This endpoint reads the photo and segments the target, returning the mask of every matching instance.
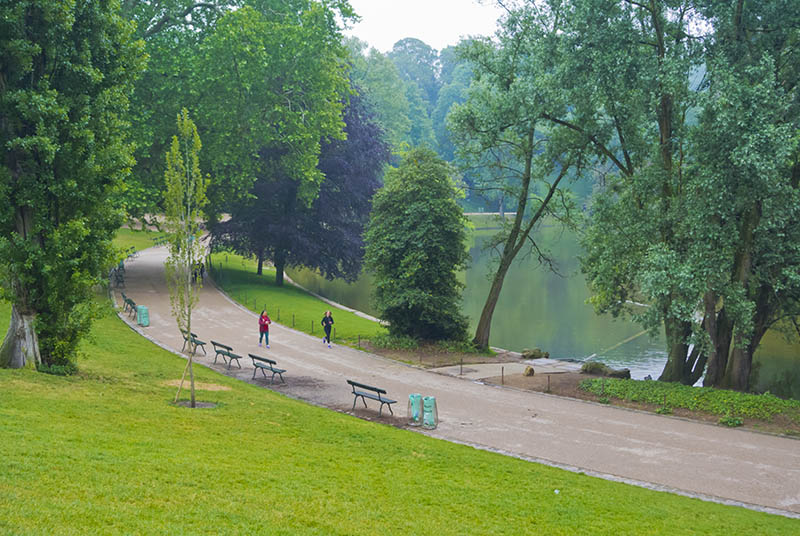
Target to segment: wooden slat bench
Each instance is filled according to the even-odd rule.
[[[269,371],[273,374],[270,379],[270,383],[273,383],[276,373],[280,378],[282,383],[286,383],[282,375],[287,370],[278,368],[276,361],[266,358],[258,356],[252,354],[248,354],[251,359],[252,359],[254,367],[253,379],[254,379],[258,370],[260,370],[266,379],[266,372]]]
[[[388,393],[383,389],[371,386],[350,380],[346,382],[351,385],[354,396],[353,411],[354,409],[358,398],[361,397],[366,409],[367,406],[365,398],[369,398],[380,402],[379,416],[381,415],[383,405],[386,404],[393,416],[391,405],[397,401],[382,397]]]
[[[216,363],[218,357],[222,358],[224,363],[228,363],[228,368],[229,370],[234,359],[240,369],[241,367],[239,360],[242,357],[232,352],[232,347],[213,340],[210,341],[214,347],[215,353],[214,363]]]

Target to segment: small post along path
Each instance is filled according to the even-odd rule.
[[[393,400],[406,401],[411,393],[436,396],[440,423],[436,430],[421,432],[432,436],[596,476],[800,518],[800,440],[728,428],[537,393],[485,385],[466,379],[423,370],[355,349],[336,345],[331,350],[314,337],[273,322],[270,331],[270,350],[258,347],[257,315],[236,304],[207,280],[192,318],[192,330],[202,340],[226,341],[238,355],[256,354],[276,361],[284,372],[285,382],[270,383],[259,375],[253,379],[253,368],[245,358],[241,369],[214,362],[214,352],[195,356],[195,361],[221,373],[264,386],[313,404],[352,413],[352,395],[347,379],[382,387]],[[126,315],[120,316],[149,339],[179,354],[185,342],[172,317],[163,268],[168,252],[163,246],[144,250],[126,267],[125,293],[137,303],[149,307],[150,327],[141,329]],[[396,416],[384,415],[379,418],[375,407],[355,409],[357,415],[398,425],[406,423],[402,402]]]

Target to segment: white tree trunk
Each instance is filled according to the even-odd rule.
[[[35,314],[21,314],[16,306],[12,306],[12,313],[9,328],[0,350],[0,367],[7,368],[35,368],[37,364],[41,363],[41,357],[39,351],[38,339],[34,327]]]

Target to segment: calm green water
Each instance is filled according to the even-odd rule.
[[[537,234],[536,241],[549,250],[557,261],[558,275],[538,265],[535,258],[519,258],[508,274],[494,315],[490,340],[490,345],[517,351],[537,347],[549,352],[553,358],[582,360],[591,357],[616,368],[629,368],[634,378],[640,379],[648,375],[658,378],[666,360],[663,336],[652,337],[632,322],[596,315],[587,301],[589,292],[579,268],[578,257],[581,249],[575,236],[552,227],[546,227]],[[800,344],[785,341],[782,335],[769,332],[756,356],[758,370],[757,389],[800,399]],[[466,287],[463,294],[463,310],[475,327],[490,285],[487,275],[496,256],[482,247],[492,233],[484,231],[475,231],[470,250],[472,263],[462,277]],[[307,270],[292,270],[289,276],[310,290],[353,308],[375,314],[370,302],[370,279],[367,274],[351,285],[340,281],[328,281]]]

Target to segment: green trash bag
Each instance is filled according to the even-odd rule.
[[[414,426],[420,426],[422,423],[422,398],[421,394],[415,393],[409,394],[408,409],[408,413],[409,425]]]
[[[143,327],[149,327],[149,311],[147,307],[139,305],[141,306],[137,306],[137,324]]]
[[[435,396],[427,396],[423,398],[423,427],[427,429],[435,429],[438,424],[438,413]]]

